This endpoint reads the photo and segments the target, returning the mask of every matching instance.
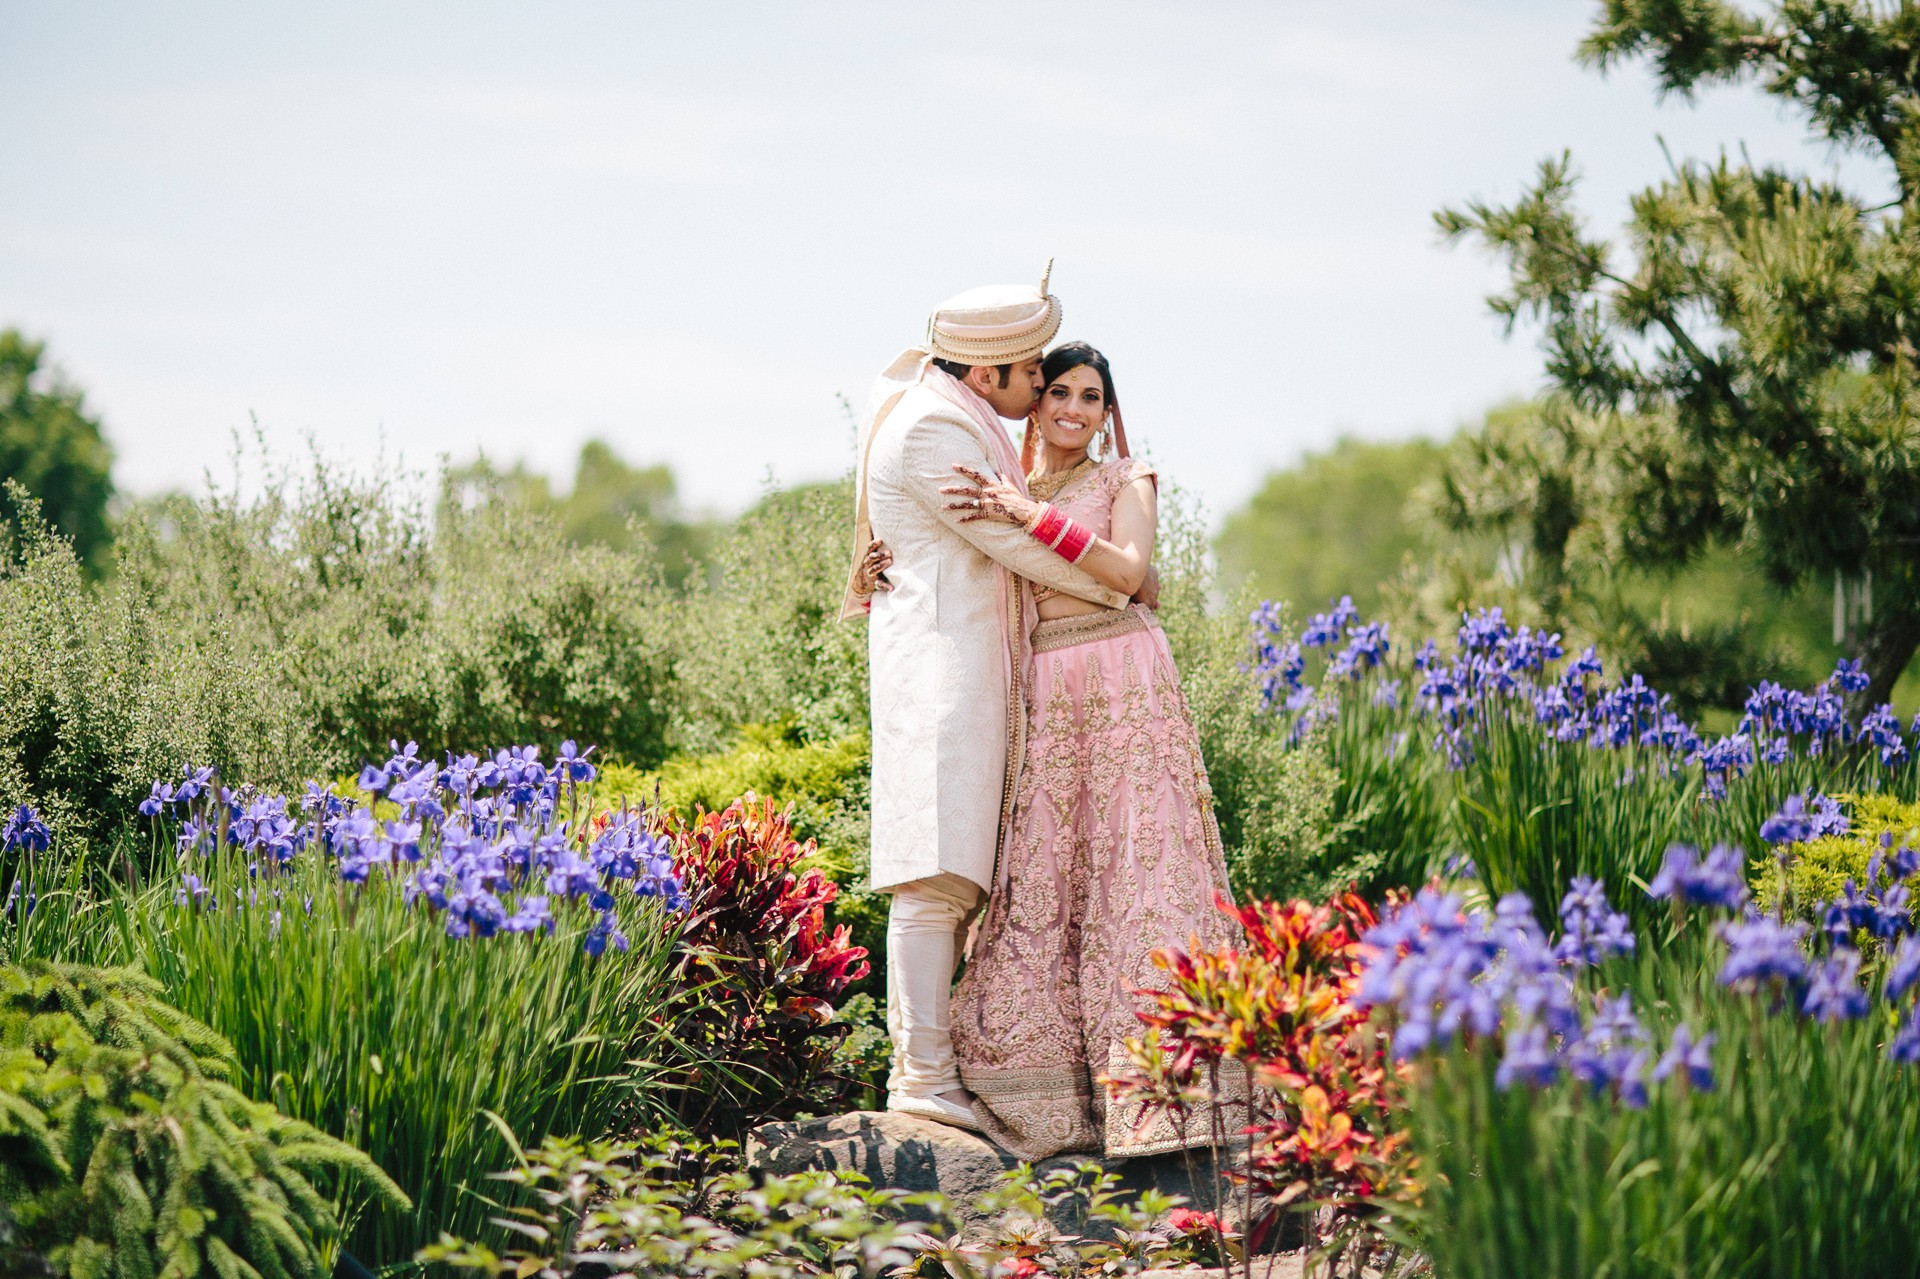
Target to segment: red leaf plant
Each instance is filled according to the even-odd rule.
[[[750,793],[720,812],[699,812],[691,822],[668,817],[675,866],[690,902],[680,927],[673,1015],[687,1065],[677,1080],[679,1118],[694,1132],[725,1135],[831,1101],[833,1049],[848,1027],[830,1022],[837,996],[869,972],[866,949],[850,944],[847,925],[828,930],[825,916],[839,889],[817,869],[795,870],[816,848],[791,837],[791,812]]]
[[[1397,1122],[1399,1074],[1387,1054],[1387,1037],[1354,1002],[1367,949],[1360,939],[1377,922],[1372,908],[1349,892],[1319,906],[1301,900],[1218,905],[1245,928],[1245,944],[1208,950],[1157,950],[1152,960],[1167,976],[1166,989],[1141,991],[1149,1006],[1138,1014],[1147,1031],[1129,1043],[1130,1068],[1105,1082],[1116,1093],[1183,1116],[1199,1104],[1219,1105],[1223,1068],[1242,1067],[1255,1085],[1246,1115],[1247,1159],[1228,1175],[1269,1207],[1248,1240],[1254,1246],[1275,1230],[1282,1210],[1316,1214],[1342,1237],[1377,1215],[1379,1201],[1411,1194],[1412,1160]]]

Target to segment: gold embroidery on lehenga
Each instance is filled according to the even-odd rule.
[[[1183,1131],[1162,1115],[1143,1125],[1139,1106],[1110,1106],[1095,1078],[1125,1066],[1121,1040],[1138,1030],[1132,989],[1156,985],[1160,976],[1148,957],[1157,946],[1220,945],[1237,937],[1237,927],[1211,905],[1226,879],[1204,766],[1164,635],[1154,626],[1059,649],[1034,665],[1024,768],[1018,789],[1003,900],[993,901],[954,1004],[954,1040],[965,1084],[980,1098],[990,1135],[1022,1158],[1035,1159],[1068,1150],[1140,1155],[1205,1142],[1209,1123],[1199,1115]]]

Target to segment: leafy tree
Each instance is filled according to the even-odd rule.
[[[1752,80],[1802,113],[1820,136],[1881,159],[1897,194],[1879,203],[1825,181],[1729,160],[1676,163],[1667,179],[1634,195],[1622,246],[1588,236],[1575,209],[1571,157],[1548,160],[1519,200],[1506,206],[1477,202],[1436,215],[1448,236],[1474,236],[1507,260],[1511,283],[1490,305],[1510,322],[1541,320],[1559,447],[1551,457],[1502,459],[1535,487],[1572,486],[1571,505],[1553,496],[1533,509],[1533,532],[1582,546],[1605,564],[1662,569],[1691,563],[1718,545],[1741,547],[1780,588],[1835,580],[1872,608],[1855,612],[1858,647],[1872,678],[1863,699],[1883,702],[1920,644],[1920,424],[1916,424],[1915,345],[1920,291],[1920,8],[1906,2],[1891,10],[1856,0],[1776,0],[1757,16],[1722,0],[1606,0],[1578,56],[1602,70],[1639,57],[1650,62],[1662,92],[1690,96],[1703,86]]]
[[[1407,555],[1424,553],[1427,541],[1419,521],[1408,514],[1409,494],[1440,470],[1442,447],[1426,439],[1380,444],[1342,438],[1329,452],[1307,455],[1298,466],[1270,473],[1248,505],[1228,518],[1216,542],[1223,582],[1235,585],[1247,580],[1261,598],[1288,600],[1304,613],[1316,610],[1329,599],[1350,593],[1364,614],[1372,614],[1378,603],[1380,583],[1398,574]]]
[[[564,496],[556,496],[547,477],[528,471],[522,462],[503,473],[483,458],[455,473],[467,487],[504,491],[522,503],[554,517],[569,540],[579,545],[599,545],[623,552],[643,543],[653,547],[668,583],[682,587],[716,542],[717,529],[713,521],[686,517],[678,505],[676,480],[668,466],[635,467],[623,460],[607,442],[595,438],[581,447],[572,487]]]
[[[28,341],[18,330],[0,331],[0,479],[14,479],[39,500],[45,517],[72,542],[79,557],[95,565],[111,541],[106,510],[113,491],[109,475],[113,453],[103,437],[99,421],[86,414],[82,393],[50,374],[41,364],[45,344]]]

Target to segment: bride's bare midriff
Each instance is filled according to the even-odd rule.
[[[1036,607],[1040,620],[1048,620],[1113,611],[1103,606],[1068,595],[1062,594],[1039,601]]]

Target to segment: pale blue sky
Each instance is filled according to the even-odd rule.
[[[0,322],[37,334],[106,420],[126,490],[195,486],[254,415],[280,449],[311,433],[329,453],[372,460],[382,445],[416,467],[480,450],[565,475],[582,440],[602,434],[635,460],[670,462],[691,502],[737,510],[770,471],[788,481],[842,473],[853,448],[835,393],[863,402],[872,375],[919,335],[931,304],[973,284],[1032,279],[1051,254],[1069,335],[1109,352],[1134,436],[1218,516],[1249,495],[1262,473],[1347,432],[1373,437],[1443,432],[1539,379],[1531,334],[1506,341],[1480,301],[1499,276],[1474,250],[1440,247],[1429,215],[1441,203],[1513,193],[1540,159],[1570,146],[1586,176],[1586,207],[1611,226],[1628,191],[1660,174],[1659,134],[1677,155],[1713,155],[1723,145],[1825,172],[1838,162],[1752,88],[1659,107],[1638,71],[1601,78],[1570,61],[1594,5],[1586,0],[1101,3],[408,3],[0,3]],[[1877,184],[1879,174],[1849,158],[1848,177]]]

